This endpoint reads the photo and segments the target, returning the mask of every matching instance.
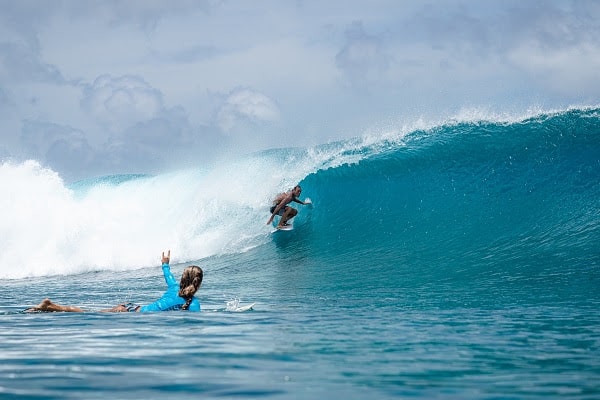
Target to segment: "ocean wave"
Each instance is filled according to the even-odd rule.
[[[5,216],[0,223],[0,261],[5,266],[0,273],[0,279],[79,273],[92,270],[129,270],[155,265],[159,251],[172,248],[176,263],[244,252],[274,241],[266,222],[272,196],[299,183],[314,203],[314,210],[303,209],[298,216],[295,239],[314,249],[315,257],[334,257],[340,254],[362,254],[366,262],[376,251],[393,260],[420,259],[424,262],[470,260],[510,259],[513,250],[528,260],[540,254],[559,257],[566,262],[598,263],[600,202],[600,113],[598,108],[575,109],[535,114],[522,119],[469,117],[436,124],[421,123],[366,134],[362,137],[307,148],[273,149],[211,166],[156,175],[118,175],[65,184],[57,174],[33,161],[17,164],[5,163],[0,166],[0,178],[12,191],[0,200]]]

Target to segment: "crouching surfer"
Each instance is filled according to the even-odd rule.
[[[294,202],[304,205],[310,204],[310,200],[302,201],[298,198],[302,191],[301,187],[298,185],[288,192],[281,193],[274,199],[273,204],[270,209],[271,215],[267,223],[267,225],[272,223],[276,215],[282,216],[277,226],[277,228],[288,226],[288,221],[297,215],[298,211],[294,208],[288,205],[289,203]]]

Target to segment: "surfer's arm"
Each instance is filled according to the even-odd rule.
[[[297,203],[304,205],[308,204],[307,203],[295,197],[292,200]]]
[[[274,217],[277,213],[281,207],[282,203],[279,203],[274,210],[269,219],[267,223],[267,225],[271,223],[273,221]]]
[[[278,213],[281,208],[285,206],[286,203],[282,201],[276,206],[272,214],[272,218],[273,217]]]
[[[162,266],[163,273],[165,281],[169,287],[175,285],[179,286],[178,285],[178,283],[175,279],[171,271],[170,272],[170,267],[168,263],[163,263]]]
[[[161,259],[162,265],[162,267],[164,278],[168,286],[178,285],[178,284],[170,270],[169,261],[170,263],[170,249],[165,257],[165,255],[163,251]]]

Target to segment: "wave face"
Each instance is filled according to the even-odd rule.
[[[540,116],[512,123],[480,122],[448,124],[425,131],[416,131],[405,137],[402,146],[390,146],[369,154],[358,163],[318,172],[307,177],[305,183],[318,200],[310,221],[318,238],[311,246],[316,253],[328,255],[329,261],[347,257],[350,266],[348,284],[358,275],[362,283],[378,289],[383,280],[387,288],[405,290],[413,286],[426,287],[426,282],[447,283],[450,293],[455,285],[470,286],[474,296],[493,294],[490,299],[503,295],[502,291],[519,290],[522,297],[535,297],[541,293],[580,297],[595,296],[600,275],[600,131],[599,109],[570,111]]]
[[[269,243],[303,251],[319,265],[347,268],[348,278],[335,280],[337,285],[349,284],[358,276],[363,284],[392,290],[408,282],[450,276],[452,281],[477,282],[478,291],[493,290],[496,281],[558,286],[557,290],[594,291],[592,275],[599,278],[600,250],[600,109],[590,108],[542,114],[518,121],[460,121],[360,138],[304,149],[275,149],[201,169],[173,172],[156,176],[122,175],[65,185],[55,173],[34,162],[0,165],[0,179],[14,191],[0,199],[5,216],[0,223],[0,260],[3,266],[0,279],[79,273],[92,270],[127,270],[156,265],[156,253],[170,247],[182,262],[257,249],[268,258]],[[303,187],[303,195],[313,199],[313,209],[301,207],[294,231],[285,239],[271,234],[266,222],[270,200],[276,193],[290,188],[299,182]]]

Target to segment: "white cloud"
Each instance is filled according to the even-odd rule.
[[[51,82],[62,83],[65,81],[61,74],[55,66],[45,63],[40,59],[40,55],[30,48],[22,44],[10,43],[0,43],[0,81],[10,80],[12,83],[25,81],[42,82]]]
[[[246,122],[254,123],[275,122],[279,120],[280,114],[278,107],[270,98],[263,94],[249,89],[238,88],[231,92],[227,97],[217,114],[218,125],[223,131],[228,132],[232,130],[237,124],[242,124]]]
[[[139,122],[145,121],[154,117],[163,110],[163,100],[160,91],[152,87],[141,78],[136,76],[111,77],[110,75],[104,75],[97,78],[92,85],[85,88],[83,98],[81,102],[83,108],[89,112],[101,125],[112,132],[119,132]]]
[[[358,21],[354,21],[346,31],[346,42],[344,46],[337,54],[335,58],[337,66],[344,71],[351,85],[361,87],[365,87],[370,84],[379,82],[381,75],[385,74],[388,67],[390,57],[384,52],[383,47],[380,41],[377,37],[367,34],[364,29],[362,22]]]
[[[72,176],[68,171],[75,171],[91,167],[94,162],[94,152],[92,148],[89,144],[83,132],[74,128],[41,121],[30,121],[26,120],[23,124],[22,132],[20,137],[20,141],[23,146],[29,149],[28,157],[32,157],[44,163],[52,166],[56,170],[65,172],[68,177]]]
[[[587,93],[591,96],[600,92],[600,83],[598,79],[600,68],[600,48],[589,43],[585,43],[570,47],[558,48],[542,48],[538,43],[529,43],[512,49],[508,56],[512,63],[528,73],[539,87],[543,86],[560,94],[568,96],[574,93]]]

